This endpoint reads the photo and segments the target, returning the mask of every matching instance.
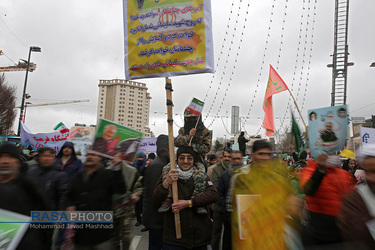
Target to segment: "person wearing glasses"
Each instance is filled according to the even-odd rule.
[[[230,163],[227,170],[222,173],[219,178],[218,182],[217,187],[219,198],[219,202],[218,202],[220,206],[222,219],[221,220],[224,226],[224,229],[222,243],[222,249],[231,249],[232,242],[231,239],[232,236],[231,231],[231,212],[226,210],[225,203],[230,185],[230,181],[232,174],[244,165],[243,160],[243,155],[242,151],[231,151],[229,159],[230,159]],[[212,245],[213,250],[220,249],[218,244],[216,243]],[[216,232],[216,235],[213,236],[213,238],[218,237],[221,237],[221,227],[220,232]],[[215,216],[214,219],[214,224],[216,224],[215,221]],[[220,238],[218,240],[220,243]]]
[[[179,201],[171,205],[171,209],[168,208],[164,215],[163,238],[163,250],[178,249],[194,249],[205,250],[211,241],[211,234],[212,222],[207,212],[202,214],[197,208],[203,208],[217,201],[218,197],[216,188],[211,181],[202,168],[198,167],[195,153],[191,147],[180,147],[177,151],[177,164],[176,169],[170,170],[169,164],[164,167],[162,175],[157,182],[153,196],[153,200],[155,204],[162,204],[170,195],[170,190],[173,182],[177,180],[178,194]],[[182,238],[176,240],[174,214],[179,212],[180,216]]]
[[[181,155],[179,157],[177,150],[177,161],[178,159],[177,171],[181,170],[180,166],[184,165],[186,163],[193,164],[196,168],[194,173],[199,173],[199,177],[195,178],[194,184],[195,186],[192,198],[198,194],[205,191],[205,187],[206,183],[205,183],[207,175],[204,167],[202,163],[198,162],[196,155],[192,147],[180,147],[180,152],[184,151],[188,151],[187,156]],[[172,201],[171,192],[170,193],[162,204],[158,211],[160,213],[166,212],[170,209],[172,205]],[[197,207],[197,214],[207,214],[208,212],[206,208],[202,207]],[[165,166],[162,173],[165,178],[170,170],[170,167],[166,168]],[[185,174],[184,170],[179,172],[181,175]]]

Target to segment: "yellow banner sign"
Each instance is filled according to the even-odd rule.
[[[214,72],[212,35],[211,26],[211,8],[209,0],[124,0],[124,24],[125,46],[125,71],[127,80],[143,78],[162,77],[191,74]]]

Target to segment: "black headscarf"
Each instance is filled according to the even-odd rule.
[[[199,117],[194,114],[187,112],[185,108],[184,117],[184,135],[189,135],[190,130],[193,128],[195,128],[197,121],[188,121],[187,122],[186,117],[198,117],[198,123],[196,128],[197,130],[192,140],[192,142],[197,143],[199,143],[199,139],[203,132],[206,128],[203,123],[202,120],[202,116],[200,115]]]

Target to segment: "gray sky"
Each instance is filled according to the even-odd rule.
[[[295,96],[305,118],[309,109],[330,106],[331,80],[331,69],[325,67],[332,62],[333,38],[334,0],[318,1],[314,17],[314,1],[288,1],[285,16],[284,9],[286,1],[275,1],[271,25],[270,20],[273,0],[232,1],[212,0],[213,30],[216,73],[173,77],[172,82],[173,86],[174,114],[181,114],[193,97],[207,101],[202,114],[209,115],[203,122],[214,131],[214,137],[228,137],[225,127],[230,131],[230,119],[213,117],[230,115],[232,105],[240,106],[240,116],[247,117],[244,128],[249,134],[255,134],[260,128],[264,114],[262,104],[268,78],[269,63],[275,67]],[[37,70],[29,74],[27,91],[32,97],[29,101],[34,104],[77,99],[90,99],[89,103],[27,108],[26,124],[32,132],[50,132],[60,120],[70,127],[75,123],[96,124],[96,119],[99,79],[124,79],[123,11],[121,1],[80,0],[54,1],[0,0],[0,49],[6,54],[0,57],[0,66],[9,66],[21,59],[27,59],[29,45],[42,47],[42,53],[32,53],[31,61],[37,64]],[[373,100],[375,69],[368,66],[375,60],[375,51],[373,46],[375,15],[375,1],[371,0],[350,1],[349,22],[349,61],[356,63],[348,72],[348,103],[350,116],[369,116],[374,113],[375,104]],[[147,84],[151,97],[150,128],[156,135],[167,133],[164,78],[138,80]],[[289,94],[284,92],[273,96],[275,122],[276,128],[288,126],[290,114],[286,112]],[[7,81],[17,87],[18,105],[22,94],[25,72],[6,72]],[[183,123],[182,116],[176,115],[175,121],[180,127]],[[179,129],[175,125],[174,135]],[[263,128],[259,134],[265,135]],[[246,15],[249,1],[250,6]]]

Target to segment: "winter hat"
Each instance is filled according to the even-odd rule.
[[[138,158],[145,158],[145,153],[143,152],[138,152],[137,157]]]
[[[148,159],[155,159],[155,153],[151,153],[148,155]]]
[[[157,151],[158,156],[162,155],[164,148],[168,147],[169,145],[168,137],[169,136],[162,134],[157,137],[156,145]]]
[[[177,153],[177,158],[183,153],[187,153],[192,155],[194,159],[194,162],[196,162],[196,153],[194,152],[192,147],[185,146],[183,147],[178,148]]]
[[[157,148],[161,148],[168,147],[168,142],[169,144],[168,137],[168,136],[163,134],[161,135],[159,135],[157,139],[156,144]]]
[[[3,143],[0,147],[0,155],[3,154],[8,154],[14,158],[18,159],[20,162],[21,164],[22,162],[20,156],[19,151],[16,145],[11,143]]]

